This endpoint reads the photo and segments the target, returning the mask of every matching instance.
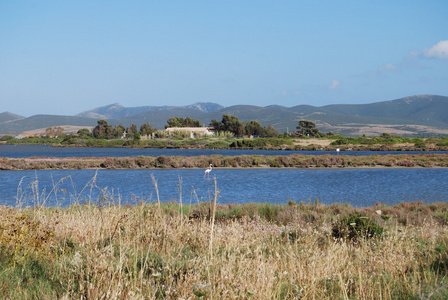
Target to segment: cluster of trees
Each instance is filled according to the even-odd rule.
[[[240,121],[238,117],[228,114],[224,114],[221,121],[214,119],[210,122],[209,126],[214,128],[217,133],[229,132],[236,136],[240,136],[249,135],[263,137],[277,137],[279,134],[272,124],[263,127],[259,121],[253,120],[246,122]],[[126,135],[129,138],[135,138],[139,139],[141,135],[150,135],[158,131],[147,122],[138,129],[137,125],[133,124],[126,128],[122,125],[112,126],[105,120],[99,120],[97,125],[93,130],[91,134],[88,129],[82,129],[77,132],[81,136],[92,136],[98,139],[112,139],[121,138]],[[328,135],[332,135],[332,133],[325,134],[319,130],[314,122],[306,120],[301,120],[297,126],[298,134],[302,136],[317,137],[323,137]],[[167,121],[165,128],[176,127],[201,127],[201,121],[188,117],[170,117]],[[57,135],[59,132],[56,127],[47,129],[49,135]]]
[[[92,134],[88,129],[82,129],[78,131],[78,136],[92,136],[98,139],[108,139],[121,138],[125,136],[125,132],[127,137],[139,139],[141,135],[149,135],[157,131],[157,128],[153,128],[148,122],[140,126],[140,130],[138,130],[137,125],[133,124],[126,128],[122,125],[113,126],[109,125],[106,120],[99,120],[97,126],[92,130]]]
[[[278,136],[278,131],[270,123],[268,127],[262,127],[259,121],[254,120],[244,123],[240,121],[238,117],[227,114],[222,116],[222,121],[215,119],[212,120],[209,125],[214,128],[216,132],[230,132],[237,136],[250,135],[264,137],[271,137]]]
[[[93,138],[94,137],[100,139],[106,139],[121,138],[126,129],[123,125],[112,126],[108,124],[109,123],[105,120],[99,120],[97,125],[92,131]]]
[[[202,127],[201,122],[200,120],[196,120],[192,118],[188,117],[187,118],[177,117],[172,117],[167,120],[168,125],[165,125],[165,128],[176,127]]]
[[[296,128],[298,131],[299,135],[300,135],[319,138],[320,137],[325,137],[327,134],[326,134],[322,132],[317,128],[315,123],[311,121],[305,120],[301,120]],[[332,133],[329,133],[328,135],[332,135]]]

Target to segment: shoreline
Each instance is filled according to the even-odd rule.
[[[272,142],[271,138],[259,138],[265,143],[257,144],[250,143],[248,144],[240,143],[235,144],[235,142],[254,141],[258,139],[242,138],[234,138],[232,143],[219,138],[212,138],[210,139],[192,139],[174,140],[170,139],[142,140],[137,143],[126,144],[122,141],[116,140],[90,140],[79,143],[43,142],[37,142],[2,143],[6,145],[46,145],[51,147],[72,148],[131,148],[168,149],[206,149],[251,150],[274,150],[295,151],[299,150],[308,151],[335,151],[339,148],[342,151],[400,151],[404,152],[411,151],[425,151],[429,152],[436,151],[448,151],[448,145],[442,144],[438,146],[436,141],[429,141],[422,145],[418,145],[413,142],[401,142],[389,143],[387,139],[384,143],[380,142],[376,143],[348,143],[332,144],[336,139],[309,138],[305,139],[284,139],[282,143]]]

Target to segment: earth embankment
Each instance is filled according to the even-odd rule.
[[[206,168],[211,164],[216,168],[364,168],[383,167],[387,168],[394,167],[422,167],[426,168],[439,167],[448,167],[448,154],[427,154],[378,155],[362,156],[332,155],[310,155],[294,154],[286,156],[281,155],[275,156],[254,155],[232,156],[224,156],[220,155],[189,157],[179,156],[165,156],[151,157],[147,156],[129,157],[77,157],[65,158],[43,157],[21,158],[0,158],[0,170],[29,170],[52,169],[155,169]]]

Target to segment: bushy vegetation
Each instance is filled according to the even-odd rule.
[[[196,120],[190,117],[182,118],[184,117],[172,117],[167,120],[167,124],[168,123],[165,127],[165,128],[174,127],[201,127],[202,125],[201,121],[200,120]]]
[[[87,169],[95,168],[116,169],[189,168],[206,168],[211,164],[217,168],[312,168],[360,168],[379,167],[448,167],[448,154],[381,155],[361,156],[331,155],[322,155],[318,156],[295,154],[288,156],[284,155],[272,156],[257,155],[227,156],[218,155],[187,157],[182,156],[136,157],[98,157],[76,158],[5,158],[0,161],[0,170],[25,170],[48,169]]]
[[[5,141],[3,142],[9,141],[14,139],[14,137],[7,135],[3,136],[0,138],[0,141]]]
[[[110,139],[96,138],[91,134],[80,130],[81,134],[72,135],[68,134],[58,137],[51,138],[48,136],[17,139],[7,136],[3,137],[0,141],[10,144],[49,144],[57,146],[92,147],[130,147],[153,148],[196,148],[200,149],[211,148],[229,149],[230,148],[256,149],[311,150],[335,150],[337,149],[355,151],[359,150],[388,151],[434,150],[445,151],[448,149],[448,144],[447,139],[437,138],[433,138],[425,140],[421,138],[413,138],[395,137],[391,138],[377,137],[369,137],[347,138],[337,135],[320,138],[326,140],[328,139],[333,140],[328,146],[316,145],[311,143],[303,144],[301,142],[310,140],[311,138],[307,136],[303,136],[298,139],[295,135],[283,133],[275,137],[265,138],[260,137],[240,139],[242,138],[233,138],[233,133],[225,131],[217,133],[218,137],[206,137],[197,136],[194,138],[190,138],[190,133],[184,131],[172,132],[168,135],[163,131],[158,131],[143,135],[138,132],[132,133],[128,133],[125,138],[116,138]],[[148,136],[155,137],[151,139],[147,139]]]
[[[222,132],[231,132],[235,136],[242,137],[243,135],[247,135],[263,137],[277,137],[279,134],[277,130],[270,123],[268,127],[263,127],[260,122],[256,120],[252,120],[244,123],[240,121],[238,117],[227,114],[224,114],[221,121],[214,119],[210,122],[209,126],[213,127],[215,131],[219,134]]]
[[[382,235],[384,228],[372,221],[372,219],[365,215],[361,215],[357,213],[344,216],[337,222],[333,225],[332,232],[332,236],[337,239],[342,239],[351,241],[356,242],[361,239],[368,239],[373,237]]]
[[[427,298],[442,299],[448,297],[448,230],[446,219],[439,216],[448,212],[447,203],[424,204],[417,202],[388,206],[380,204],[366,208],[354,208],[344,204],[323,205],[318,202],[297,204],[292,201],[287,205],[257,204],[231,205],[219,206],[216,201],[219,192],[216,188],[209,202],[187,205],[180,203],[140,203],[133,206],[114,205],[105,199],[86,204],[76,204],[67,208],[12,208],[0,206],[0,295],[7,299],[63,298],[184,299],[234,299],[423,299]],[[334,232],[352,232],[354,237],[339,235]]]
[[[448,146],[448,138],[440,138],[442,139],[436,140],[436,145],[439,146]]]
[[[319,138],[320,137],[324,137],[326,134],[322,132],[317,128],[315,123],[311,121],[305,120],[301,120],[296,128],[297,129],[299,134],[308,137],[315,137]]]
[[[28,138],[18,139],[15,138],[6,140],[8,144],[59,144],[62,142],[63,138],[59,138],[41,137],[32,137]]]
[[[288,145],[292,145],[294,144],[290,139],[278,138],[257,138],[255,139],[236,139],[228,146],[231,148],[248,148],[263,149],[273,147],[280,147]]]
[[[388,135],[390,134],[383,134],[382,136],[376,137],[368,137],[364,136],[360,137],[350,137],[334,136],[334,138],[338,138],[331,144],[334,145],[345,145],[349,144],[354,145],[372,145],[377,144],[390,145],[404,143],[414,143],[423,141],[422,139],[414,138],[410,138]]]

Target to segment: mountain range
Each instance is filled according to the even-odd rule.
[[[185,106],[178,107],[174,106],[147,106],[133,107],[127,108],[118,103],[97,108],[90,110],[74,115],[78,117],[100,119],[110,119],[123,118],[147,112],[156,111],[167,111],[175,109],[191,109],[200,111],[205,112],[210,112],[218,110],[225,108],[221,105],[217,104],[208,102],[208,103],[199,102],[194,104]]]
[[[197,103],[185,106],[144,106],[127,108],[117,103],[85,111],[73,116],[43,115],[36,115],[27,118],[7,112],[0,113],[0,135],[11,135],[27,131],[39,129],[44,131],[46,127],[67,125],[91,127],[96,125],[98,119],[106,119],[110,125],[123,124],[126,128],[131,124],[141,125],[148,122],[159,129],[163,129],[169,117],[189,117],[200,120],[206,127],[212,119],[221,120],[224,113],[236,116],[242,121],[258,120],[264,126],[271,124],[280,132],[294,132],[299,120],[310,120],[316,123],[318,128],[324,132],[331,132],[348,136],[372,136],[379,135],[385,132],[405,136],[431,136],[448,135],[448,97],[433,95],[418,95],[399,99],[365,104],[337,104],[318,107],[307,105],[299,105],[291,107],[272,105],[264,107],[248,105],[238,105],[227,107],[214,103]]]

